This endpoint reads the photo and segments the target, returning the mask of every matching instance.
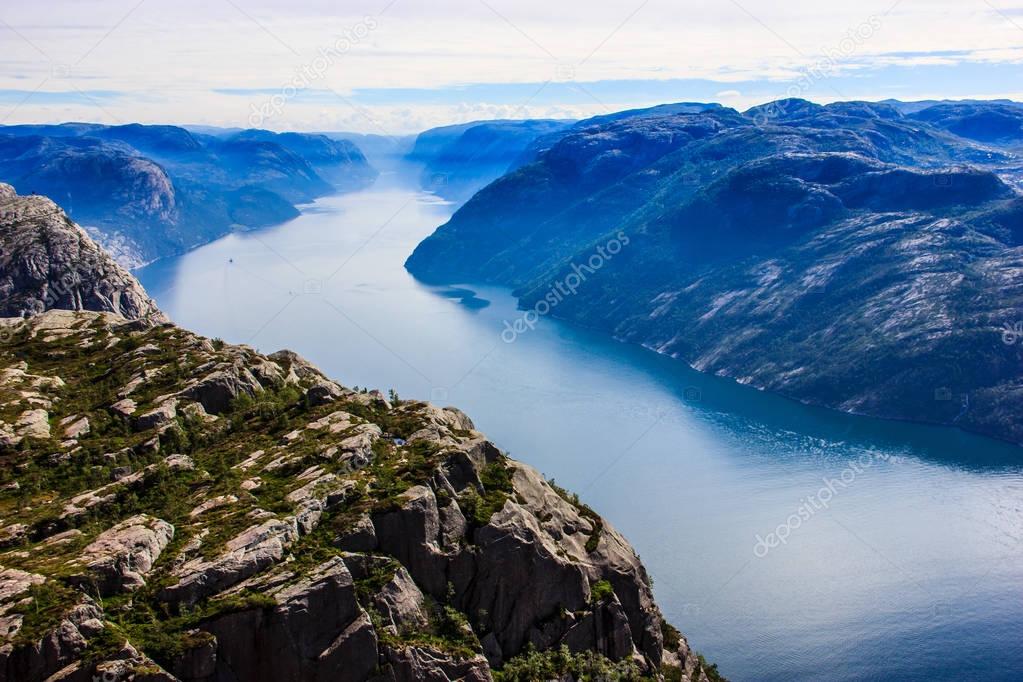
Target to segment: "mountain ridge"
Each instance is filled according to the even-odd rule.
[[[905,115],[889,105],[853,102],[823,105],[788,100],[741,113],[728,109],[624,119],[571,131],[531,163],[514,170],[479,192],[415,250],[405,266],[414,276],[429,283],[498,284],[512,287],[523,308],[531,311],[593,255],[595,248],[622,232],[632,244],[547,313],[683,360],[693,367],[820,406],[876,416],[952,425],[1023,444],[1023,431],[1011,415],[1022,398],[1019,345],[1002,343],[1004,329],[1015,329],[1020,308],[1020,218],[1018,137],[999,135],[996,143],[958,136],[950,131],[970,110],[955,106]],[[1023,112],[995,104],[999,116],[1023,119]]]
[[[293,133],[281,136],[265,131],[243,131],[223,139],[173,126],[122,125],[116,126],[74,123],[57,125],[0,126],[0,180],[10,183],[23,193],[37,192],[54,198],[107,247],[124,266],[137,267],[158,258],[177,255],[227,234],[233,229],[251,229],[277,224],[298,216],[297,205],[337,191],[350,191],[368,185],[377,174],[353,143],[329,140],[325,137]]]

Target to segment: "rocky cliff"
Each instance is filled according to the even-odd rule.
[[[19,196],[10,185],[0,184],[0,317],[31,315],[50,309],[108,311],[130,319],[162,315],[136,279],[97,246],[81,228],[74,224],[56,204],[43,196]]]
[[[459,410],[344,388],[288,350],[268,356],[182,330],[154,314],[130,320],[111,311],[54,310],[0,319],[0,681],[277,682],[284,680],[678,680],[710,682],[720,678],[664,619],[653,599],[649,577],[628,542],[594,511],[526,465],[507,458]],[[76,243],[87,282],[108,282],[109,262],[50,202],[38,197],[17,198],[5,187],[2,196],[15,207],[12,229],[2,233],[4,254],[21,252],[29,244]],[[141,315],[153,306],[138,288],[111,299]],[[27,302],[47,287],[36,278],[27,292],[11,290],[7,298]]]
[[[604,519],[531,469],[504,456],[460,411],[345,389],[290,352],[263,356],[246,347],[223,345],[165,323],[153,326],[106,313],[50,311],[28,319],[2,319],[0,392],[3,447],[0,464],[0,680],[134,679],[139,680],[450,680],[533,679],[530,669],[579,676],[604,674],[612,679],[707,679],[685,640],[664,621],[653,599],[648,576],[628,543]]]

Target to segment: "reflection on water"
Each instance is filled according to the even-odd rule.
[[[505,344],[500,331],[520,314],[509,292],[492,286],[425,287],[411,279],[401,265],[417,243],[448,217],[452,207],[387,175],[370,191],[318,201],[293,222],[270,230],[232,235],[178,259],[155,264],[139,273],[146,287],[175,321],[197,331],[270,351],[292,347],[347,384],[397,389],[400,395],[460,406],[503,448],[576,491],[631,539],[654,578],[658,600],[671,620],[733,680],[1023,680],[1023,450],[950,429],[852,417],[801,405],[690,370],[679,362],[550,320]],[[758,558],[756,540],[781,532],[786,540]],[[819,491],[832,481],[826,506]],[[860,460],[869,466],[848,474]]]

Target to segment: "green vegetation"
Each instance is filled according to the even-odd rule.
[[[719,673],[717,664],[709,664],[702,654],[697,654],[700,665],[710,681],[713,682],[728,682],[728,680]]]
[[[15,639],[16,643],[25,643],[37,641],[52,628],[52,624],[57,621],[70,609],[82,600],[82,593],[59,581],[49,580],[43,584],[30,586],[27,595],[32,601],[23,612],[24,616],[22,627]]]
[[[356,583],[360,593],[360,604],[368,611],[382,641],[396,647],[411,646],[426,647],[449,654],[461,660],[470,659],[482,653],[481,645],[466,616],[450,604],[454,597],[453,587],[449,584],[446,604],[427,596],[426,613],[428,621],[425,627],[404,630],[396,634],[385,628],[381,617],[372,604],[373,597],[393,576],[398,563],[394,563],[386,580],[381,580],[387,571],[381,567],[375,567],[372,575]]]
[[[677,650],[682,641],[682,636],[678,629],[669,623],[666,619],[661,619],[661,630],[664,648],[673,651]]]
[[[610,599],[614,594],[614,589],[610,582],[606,580],[601,580],[594,583],[591,587],[591,601],[596,604]]]
[[[581,515],[589,520],[592,525],[592,529],[585,545],[585,550],[589,553],[596,551],[599,545],[599,541],[603,534],[603,519],[590,507],[581,501],[577,493],[571,493],[558,485],[554,479],[549,479],[548,483],[555,492],[567,502],[573,505]]]
[[[634,662],[630,660],[615,662],[594,652],[587,652],[572,654],[565,645],[558,649],[539,652],[531,646],[526,652],[506,662],[501,670],[494,672],[495,682],[534,682],[538,680],[548,680],[559,679],[566,675],[570,675],[579,682],[636,682],[653,679],[642,675]]]
[[[459,499],[459,506],[470,523],[474,528],[483,526],[489,523],[491,517],[503,508],[513,491],[512,479],[513,475],[513,470],[508,464],[505,458],[502,457],[488,464],[481,473],[480,477],[484,490],[482,495],[470,487]]]

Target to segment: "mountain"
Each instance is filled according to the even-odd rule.
[[[722,679],[664,619],[653,598],[650,578],[627,541],[593,510],[528,466],[508,458],[458,410],[341,386],[289,350],[270,355],[198,336],[152,315],[133,320],[104,311],[54,310],[0,319],[0,682],[75,682],[92,679],[173,682],[316,680],[617,680],[664,679],[706,682]],[[78,243],[83,281],[101,281],[118,271],[52,203],[40,197],[17,198],[4,186],[0,253],[23,253],[25,241]],[[26,290],[6,291],[7,299],[28,300],[38,289],[32,281]]]
[[[347,140],[330,138],[322,134],[289,133],[275,133],[263,130],[246,130],[228,138],[228,142],[241,142],[246,141],[275,143],[308,162],[320,177],[325,179],[339,189],[352,190],[364,187],[376,178],[377,173],[370,165],[360,149],[353,143]]]
[[[948,103],[936,105],[910,115],[911,119],[924,122],[948,131],[958,136],[983,142],[1023,147],[1023,106],[1011,104],[983,103]]]
[[[50,126],[38,125],[0,127],[0,180],[10,183],[22,193],[41,193],[52,197],[125,265],[133,267],[161,257],[179,254],[238,228],[256,228],[284,222],[298,215],[296,205],[333,192],[355,189],[370,184],[376,173],[355,146],[314,135],[246,131],[222,138],[176,127],[138,125],[106,126],[76,123]]]
[[[532,161],[483,189],[413,252],[406,265],[416,277],[430,282],[503,284],[514,287],[524,309],[569,320],[683,360],[695,368],[816,405],[882,417],[953,425],[1023,444],[1023,424],[1015,417],[1023,407],[1023,279],[1023,203],[1013,115],[1004,105],[940,105],[907,115],[889,104],[849,102],[824,106],[790,99],[741,113],[729,109],[620,119],[571,131]]]
[[[136,279],[99,248],[81,228],[71,222],[63,211],[49,199],[41,196],[18,196],[10,185],[0,184],[0,296],[0,317],[17,317],[36,314],[52,309],[100,311],[114,313],[129,319],[151,318],[162,319],[162,314]]]
[[[1007,99],[979,100],[924,100],[907,102],[893,99],[889,99],[879,102],[891,106],[908,115],[941,104],[974,104],[985,105],[990,104],[1014,106],[1015,107],[1023,107],[1023,103],[1017,102]]]
[[[514,161],[537,139],[565,130],[574,122],[559,120],[498,120],[474,122],[431,129],[419,134],[407,159],[423,166],[419,182],[424,188],[456,201],[464,201],[479,189],[503,174]]]

